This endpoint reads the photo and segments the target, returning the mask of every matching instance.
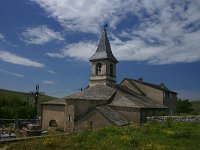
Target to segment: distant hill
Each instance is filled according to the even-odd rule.
[[[3,119],[14,119],[18,118],[23,119],[32,119],[36,117],[37,115],[34,105],[34,98],[31,94],[23,92],[19,92],[2,89],[0,89],[0,118]],[[56,98],[50,96],[44,95],[40,95],[38,101],[39,99],[39,104],[43,102],[44,102],[56,99]],[[39,105],[39,111],[41,111],[41,105]]]
[[[194,112],[199,112],[200,114],[200,101],[191,101],[192,105],[192,107],[194,110]]]
[[[34,99],[32,95],[28,93],[15,91],[8,90],[4,89],[0,89],[0,101],[5,98],[8,99],[14,97],[18,97],[22,100],[25,101],[29,101],[31,104],[34,100]],[[53,100],[57,98],[45,95],[40,95],[39,98],[39,103],[40,103]]]

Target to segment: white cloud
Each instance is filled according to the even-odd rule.
[[[132,27],[124,28],[124,30],[113,33],[111,42],[112,49],[118,60],[133,61],[145,61],[152,64],[165,64],[200,61],[200,49],[199,51],[200,43],[199,41],[200,37],[200,0],[187,1],[189,0],[176,1],[172,0],[129,0],[125,1],[119,0],[94,0],[88,1],[72,0],[74,1],[66,0],[32,0],[41,6],[47,13],[49,17],[53,17],[55,19],[64,27],[69,30],[86,32],[99,33],[100,26],[105,23],[108,23],[110,28],[115,29],[119,23],[126,22],[126,19],[130,20],[133,19]],[[55,57],[62,58],[68,56],[80,60],[87,60],[94,53],[96,49],[94,41],[81,41],[75,44],[70,44],[58,52],[50,53],[46,53],[51,57]],[[137,18],[137,20],[130,17],[126,18],[128,13]]]
[[[54,84],[56,82],[53,81],[45,80],[44,79],[43,84]]]
[[[138,59],[140,60],[144,59],[150,63],[157,64],[165,64],[185,62],[192,62],[200,60],[200,49],[199,51],[200,43],[197,41],[200,37],[200,9],[199,11],[200,1],[195,0],[193,1],[159,1],[159,3],[156,1],[151,1],[142,1],[143,9],[150,17],[146,18],[138,15],[141,21],[139,25],[135,30],[123,32],[125,36],[130,38],[129,42],[135,41],[136,35],[141,40],[142,40],[144,44],[136,47],[140,50],[136,54],[136,56],[141,53],[145,56]],[[124,44],[125,45],[127,44],[127,40]],[[126,60],[126,57],[122,59]],[[138,60],[133,58],[132,60]],[[147,56],[147,59],[144,58]]]
[[[163,44],[150,44],[146,43],[143,39],[139,38],[136,38],[125,41],[120,40],[119,38],[112,41],[111,42],[113,52],[118,59],[126,61],[130,60],[137,61],[146,61],[151,64],[168,64],[175,63],[190,62],[199,61],[200,59],[200,49],[199,51],[200,43],[199,44],[198,40],[200,37],[200,31],[197,32],[185,34],[182,38],[182,43],[178,43],[174,41],[167,42]]]
[[[63,36],[58,32],[56,32],[44,25],[42,26],[34,27],[30,27],[26,29],[26,31],[22,33],[23,38],[21,39],[25,42],[29,44],[41,45],[44,44],[53,40],[57,40],[62,41],[64,40]]]
[[[96,33],[98,32],[100,27],[106,23],[109,23],[110,26],[115,27],[118,22],[120,22],[128,11],[132,10],[135,3],[133,0],[108,0],[110,1],[104,0],[71,0],[30,0],[37,3],[38,4],[47,12],[48,16],[52,17],[58,21],[61,25],[67,29],[71,30]]]
[[[94,54],[94,49],[96,49],[96,46],[94,42],[88,41],[81,41],[83,42],[74,43],[67,45],[61,50],[59,52],[55,53],[47,53],[48,56],[53,57],[61,58],[66,57],[70,57],[75,59],[78,60],[88,61],[88,58]]]
[[[1,32],[0,35],[0,39],[4,39],[4,36]]]
[[[63,58],[66,56],[64,54],[56,53],[48,53],[46,54],[50,57]]]
[[[0,40],[5,41],[5,38],[3,34],[1,32],[0,34]]]
[[[48,70],[46,71],[52,74],[55,74],[55,72],[51,70]]]
[[[0,60],[5,61],[3,62],[8,62],[14,64],[26,66],[33,67],[44,67],[45,65],[41,63],[31,60],[28,58],[23,57],[16,55],[16,54],[5,51],[0,50]]]
[[[151,64],[166,64],[175,63],[188,62],[192,62],[200,60],[200,53],[199,49],[200,45],[198,47],[198,41],[194,41],[200,39],[200,37],[196,39],[195,35],[191,35],[195,38],[193,39],[187,39],[187,38],[191,37],[185,35],[185,40],[189,41],[190,40],[192,41],[188,43],[186,41],[184,44],[180,45],[179,44],[171,46],[169,45],[150,45],[144,42],[142,39],[138,38],[132,39],[125,41],[123,41],[116,37],[110,41],[112,49],[113,52],[117,59],[121,61],[146,61]],[[88,61],[89,58],[94,54],[97,47],[96,43],[91,41],[83,41],[76,43],[67,45],[67,46],[58,52],[54,53],[47,53],[47,56],[60,58],[69,57],[73,58],[77,60]],[[196,36],[200,36],[200,34],[196,33]]]
[[[6,70],[0,69],[0,73],[1,72],[13,75],[19,77],[25,77],[22,75],[17,73],[11,72]]]

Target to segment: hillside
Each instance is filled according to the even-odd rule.
[[[22,92],[10,91],[11,90],[0,89],[0,118],[3,119],[17,119],[15,118],[24,119],[32,119],[36,117],[37,115],[36,110],[34,106],[34,97],[30,94]],[[45,95],[42,95],[40,96],[39,97],[39,104],[43,102],[48,101],[55,99],[56,98]],[[39,110],[41,110],[40,104],[39,106]]]
[[[23,92],[13,91],[2,89],[0,89],[0,101],[4,99],[4,98],[8,99],[10,98],[17,97],[24,101],[30,101],[30,103],[32,103],[34,99],[32,95],[28,93]],[[57,98],[45,95],[41,95],[40,97],[39,95],[39,101],[40,103],[56,99]]]

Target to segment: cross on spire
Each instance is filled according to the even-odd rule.
[[[105,30],[108,26],[107,22],[105,25],[104,23],[104,28]]]

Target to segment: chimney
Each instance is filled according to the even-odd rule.
[[[164,83],[160,83],[160,87],[164,88],[165,87]]]

